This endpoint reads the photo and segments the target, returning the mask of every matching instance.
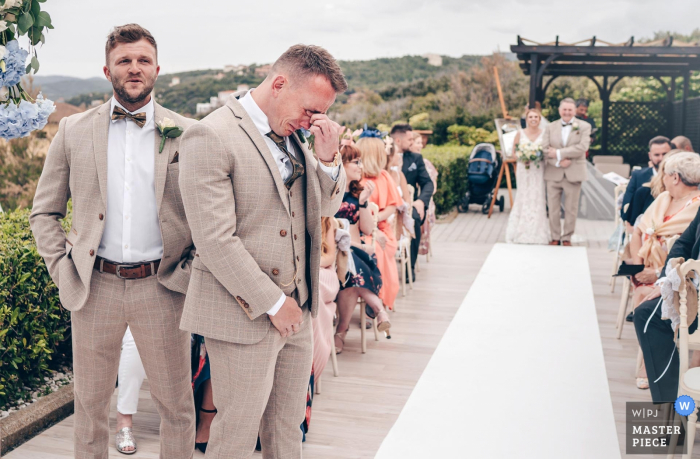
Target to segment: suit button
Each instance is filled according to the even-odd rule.
[[[298,278],[296,280],[297,284],[300,284],[301,280],[302,279]]]
[[[290,190],[290,197],[294,196],[293,195],[293,191]]]
[[[275,269],[272,270],[272,274],[275,275],[279,275],[279,270],[275,268]]]
[[[99,215],[99,220],[103,220],[104,218],[104,216],[101,212]]]
[[[242,298],[240,296],[236,296],[236,299],[240,302],[242,302]]]
[[[297,236],[295,233],[294,238],[294,240],[297,240]]]
[[[92,248],[89,252],[90,257],[91,256],[94,256],[94,252],[95,253],[93,249]]]
[[[295,217],[295,213],[293,211],[292,213],[292,217]]]
[[[280,233],[281,236],[284,237],[287,235],[287,231],[285,230],[281,230]]]
[[[300,261],[300,257],[298,256],[296,257],[297,261]]]
[[[245,309],[249,309],[249,305],[246,303],[245,302],[244,307]]]
[[[340,190],[339,188],[335,190],[337,191],[335,193],[336,195],[339,194]]]

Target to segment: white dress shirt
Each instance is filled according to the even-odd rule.
[[[288,157],[267,134],[272,130],[267,116],[252,98],[252,90],[239,99],[239,102],[243,107],[252,120],[255,126],[261,134],[274,158],[281,177],[283,181],[290,177],[293,171],[293,167]],[[339,174],[340,166],[330,167],[326,166],[319,162],[319,166],[333,181],[337,181]],[[278,301],[267,313],[274,316],[281,308],[287,296],[283,294]],[[296,151],[292,146],[289,137],[285,138],[288,151],[296,157]]]
[[[155,140],[154,103],[152,98],[149,103],[133,113],[146,113],[146,123],[142,129],[130,119],[112,120],[109,125],[108,142],[107,205],[105,227],[98,251],[98,256],[114,262],[125,263],[134,263],[161,259],[163,254],[163,243],[159,223],[155,191]],[[129,112],[112,97],[110,115],[116,105]]]
[[[562,128],[562,139],[563,145],[567,145],[568,138],[572,130],[572,123],[574,122],[574,118],[572,118],[569,122],[570,123],[566,123],[561,119]],[[559,148],[556,150],[557,160],[556,167],[560,167],[561,156]]]

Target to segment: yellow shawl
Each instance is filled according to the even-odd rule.
[[[638,254],[644,261],[645,266],[660,269],[665,265],[667,253],[662,246],[661,242],[670,237],[682,234],[697,214],[700,206],[700,199],[689,201],[684,208],[671,217],[668,221],[664,222],[665,215],[672,201],[670,194],[666,191],[659,195],[644,213],[638,226],[642,233],[643,244]]]

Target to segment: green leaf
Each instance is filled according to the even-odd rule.
[[[34,23],[34,19],[30,13],[24,13],[19,17],[18,24],[18,30],[20,35],[24,34],[31,28]]]
[[[26,66],[25,73],[28,74],[30,73],[32,68],[31,63],[30,64]]]
[[[39,15],[41,11],[41,7],[38,1],[34,0],[31,2],[31,6],[30,9],[31,13],[34,17],[36,19],[38,15]]]
[[[42,11],[35,15],[35,27],[47,27],[52,26],[50,14],[44,11]]]

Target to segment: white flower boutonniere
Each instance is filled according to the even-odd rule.
[[[157,129],[161,139],[159,150],[159,155],[163,151],[166,138],[176,138],[180,136],[184,131],[181,127],[176,125],[174,121],[168,118],[163,118],[162,120],[156,123]]]
[[[579,129],[579,124],[577,123],[573,123],[572,126],[572,130],[574,131],[578,131]]]

